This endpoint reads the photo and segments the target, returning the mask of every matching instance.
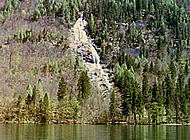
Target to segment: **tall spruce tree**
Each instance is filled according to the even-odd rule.
[[[83,99],[87,99],[88,97],[91,93],[90,80],[87,74],[87,71],[82,71],[80,77],[78,81],[78,85],[77,83],[78,87],[78,91],[79,91],[78,97],[80,101]]]
[[[145,103],[149,102],[147,101],[148,95],[148,89],[149,91],[148,84],[148,75],[147,77],[148,73],[148,63],[145,63],[143,71],[143,77],[142,88],[142,92],[144,104]]]
[[[160,96],[158,87],[156,79],[152,87],[152,102],[156,102],[159,103],[160,101],[159,96]]]
[[[110,117],[113,124],[115,122],[116,110],[116,100],[115,93],[116,92],[112,91],[110,97],[110,101],[109,105]]]
[[[58,101],[60,101],[65,97],[63,96],[67,96],[66,95],[67,86],[65,81],[63,77],[62,77],[59,83],[59,85],[57,95]]]
[[[139,91],[139,89],[138,84],[134,78],[131,84],[132,84],[132,92],[131,90],[132,94],[132,105],[131,106],[132,112],[134,116],[135,125],[136,123],[137,125],[137,117],[136,119],[137,112],[138,102],[139,98],[138,100],[139,95],[138,97]]]
[[[37,95],[40,97],[38,98],[43,98],[44,94],[42,83],[41,79],[39,79],[37,85],[37,89],[36,87]]]
[[[165,103],[166,111],[166,115],[169,123],[171,120],[172,109],[173,107],[172,108],[173,104],[173,97],[174,91],[173,91],[174,89],[173,84],[171,80],[170,74],[167,74],[164,81],[165,96],[166,100]]]

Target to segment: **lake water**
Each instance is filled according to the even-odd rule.
[[[13,140],[20,139],[24,140],[31,139],[29,140],[39,139],[43,140],[47,139],[54,140],[62,140],[60,139],[69,140],[122,140],[133,139],[154,140],[165,140],[163,139],[172,140],[190,140],[190,126],[171,126],[155,125],[157,126],[149,125],[95,125],[67,125],[55,124],[49,125],[16,124],[0,124],[0,139],[3,140]]]

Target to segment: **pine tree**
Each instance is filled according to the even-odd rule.
[[[154,64],[151,60],[149,71],[149,72],[154,73]]]
[[[90,28],[90,32],[92,35],[94,28],[94,18],[92,13],[91,13],[89,26]]]
[[[22,100],[22,96],[20,95],[19,95],[16,106],[17,106],[18,110],[18,112],[16,113],[20,121],[20,117],[22,104],[21,105]]]
[[[46,92],[43,99],[43,106],[42,104],[43,107],[42,112],[43,116],[42,117],[42,123],[48,123],[49,117],[49,99],[47,93],[48,92]]]
[[[190,76],[188,80],[188,84],[187,87],[188,91],[187,100],[188,98],[190,102]]]
[[[176,86],[177,88],[174,94],[174,104],[176,119],[176,123],[178,123],[180,112],[180,93],[179,84],[178,82]]]
[[[183,72],[181,72],[178,78],[177,85],[176,84],[177,90],[175,91],[179,94],[176,95],[178,100],[179,100],[178,105],[179,103],[178,107],[179,105],[179,109],[182,113],[182,116],[185,120],[186,122],[187,118],[187,108],[186,97],[184,93],[184,76]],[[177,116],[179,114],[176,114],[176,118]]]
[[[67,87],[66,82],[65,82],[63,77],[62,77],[59,83],[59,85],[57,95],[58,100],[61,101],[64,97],[65,95],[66,97],[66,93]]]
[[[174,90],[173,84],[171,80],[171,78],[169,74],[167,74],[164,81],[165,96],[166,101],[165,102],[166,111],[166,115],[168,119],[168,122],[172,121],[171,120],[171,115],[172,109],[173,101],[172,97],[173,99],[173,88]]]
[[[131,90],[132,94],[132,105],[131,106],[132,112],[134,115],[135,124],[137,124],[137,120],[136,116],[137,112],[138,98],[139,91],[138,84],[135,79],[134,79],[132,83],[131,82],[132,86],[132,92]]]
[[[20,94],[17,101],[17,104],[18,108],[21,104],[22,100],[22,96]]]
[[[159,93],[159,90],[157,84],[157,82],[156,79],[152,87],[152,102],[156,102],[159,103],[160,102],[159,95],[160,97]]]
[[[157,123],[155,124],[159,123],[159,117],[161,112],[160,111],[161,107],[160,106],[157,102],[153,102],[151,105],[151,115],[153,123]]]
[[[152,101],[151,106],[151,111],[153,122],[153,123],[157,123],[159,122],[159,118],[161,106],[161,102],[160,95],[161,97],[159,90],[157,78],[156,77],[154,84],[153,84],[151,92],[152,92],[152,96],[151,103]]]
[[[180,111],[181,109],[182,115],[182,122],[188,122],[188,115],[187,106],[187,102],[185,98],[184,94],[181,94],[180,98],[181,106]]]
[[[112,91],[110,97],[110,101],[109,106],[110,116],[113,124],[115,122],[116,110],[116,104],[115,93],[116,92]]]
[[[44,96],[43,103],[43,107],[44,105],[45,111],[49,106],[49,99],[47,93],[47,91]]]
[[[31,96],[32,95],[28,94],[25,100],[25,103],[28,107],[31,103]]]
[[[186,59],[185,70],[185,74],[188,75],[189,73],[189,68],[188,59]]]
[[[73,97],[70,103],[71,103],[72,113],[71,112],[72,119],[74,120],[74,124],[79,116],[80,106],[78,101],[76,97]]]
[[[170,67],[171,78],[174,79],[176,76],[176,68],[174,62],[176,61],[171,60]]]
[[[137,112],[139,115],[139,123],[141,123],[142,116],[144,112],[145,105],[144,101],[144,97],[142,93],[142,92],[139,91],[138,97],[137,108]]]
[[[149,91],[148,86],[148,78],[147,74],[148,70],[148,63],[146,63],[143,70],[143,77],[142,88],[142,92],[144,103],[147,103],[148,93],[148,89]]]
[[[32,88],[31,84],[28,84],[26,91],[28,94],[32,94]]]
[[[121,107],[123,115],[126,117],[126,121],[127,119],[128,115],[129,116],[131,109],[130,111],[131,106],[130,108],[131,104],[131,96],[130,92],[131,86],[129,77],[129,73],[126,67],[125,72],[124,72],[123,68],[120,67],[118,63],[116,65],[118,70],[117,71],[116,75],[117,77],[115,78],[116,82],[115,82],[117,87],[120,89],[121,95],[121,101],[122,99]]]
[[[37,85],[37,90],[36,88],[37,94],[37,95],[41,96],[38,98],[43,98],[44,94],[43,88],[42,84],[41,79],[39,79]]]
[[[90,94],[91,94],[90,85],[90,80],[87,74],[87,71],[82,71],[80,77],[78,81],[78,85],[77,83],[79,93],[78,96],[80,102],[81,100],[82,99],[87,99]]]
[[[147,102],[148,90],[148,79],[147,75],[143,75],[143,82],[142,87],[142,91],[144,102]]]
[[[36,103],[37,98],[36,100],[37,96],[36,86],[34,85],[32,92],[33,92],[32,97],[32,102],[35,107]]]

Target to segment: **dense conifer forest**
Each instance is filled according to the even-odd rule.
[[[190,2],[187,0],[0,0],[0,121],[4,123],[12,122],[13,123],[89,123],[93,124],[102,123],[111,123],[125,122],[128,124],[146,124],[179,123],[188,124],[190,121],[190,70]],[[99,73],[96,70],[90,73],[84,62],[88,60],[82,59],[83,51],[77,53],[76,49],[84,48],[85,44],[80,42],[76,42],[74,36],[72,36],[72,29],[75,23],[80,16],[83,10],[83,18],[88,23],[85,29],[86,33],[93,41],[95,47],[100,57],[100,63],[107,71],[111,88],[107,88],[105,82],[98,80]]]

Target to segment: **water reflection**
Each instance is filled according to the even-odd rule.
[[[164,126],[160,125],[154,126],[150,125],[144,126],[146,125],[60,125],[62,124],[56,125],[42,125],[20,124],[0,124],[0,139],[4,140],[21,139],[25,140],[30,139],[51,139],[55,140],[59,139],[74,140],[99,140],[101,139],[108,140],[106,139],[113,140],[138,139],[164,139],[168,140],[181,139],[190,139],[190,126]]]

